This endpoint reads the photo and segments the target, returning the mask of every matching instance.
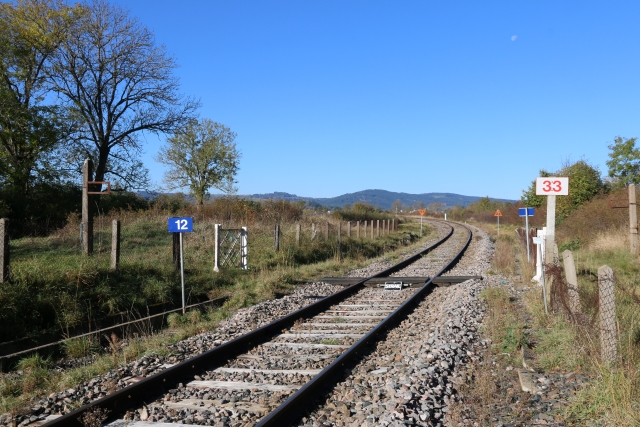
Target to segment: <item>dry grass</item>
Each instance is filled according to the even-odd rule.
[[[617,227],[607,231],[597,233],[586,246],[586,250],[592,252],[623,251],[628,250],[629,246],[629,231],[628,227]]]

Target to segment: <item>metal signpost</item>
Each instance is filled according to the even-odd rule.
[[[193,232],[193,219],[190,217],[174,217],[168,219],[168,231],[171,233],[179,233],[180,259],[181,280],[182,292],[182,311],[185,315],[185,296],[184,273],[184,266],[183,243],[183,232]]]
[[[422,237],[422,219],[423,217],[426,213],[426,209],[418,209],[418,211],[420,215],[421,219],[420,226],[420,237]]]
[[[533,216],[534,216],[534,208],[530,207],[525,207],[527,208],[519,208],[519,216],[521,217],[525,217],[526,230],[526,234],[527,256],[529,262],[530,260],[530,251],[529,234],[528,217]]]
[[[500,210],[498,209],[494,214],[495,217],[497,217],[497,231],[498,237],[500,234],[500,224],[499,220],[501,216],[503,216]]]

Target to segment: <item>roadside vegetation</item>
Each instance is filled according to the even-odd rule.
[[[496,205],[482,212],[471,206],[467,208],[466,218],[487,231],[496,247],[490,274],[499,274],[505,284],[509,282],[520,292],[518,297],[506,287],[489,288],[481,294],[489,309],[484,332],[491,344],[480,365],[469,370],[474,382],[463,387],[463,393],[478,411],[475,415],[477,421],[490,425],[494,414],[491,404],[502,405],[500,385],[514,373],[508,367],[522,367],[521,347],[530,348],[537,371],[542,375],[555,372],[567,375],[583,374],[590,378],[588,385],[577,392],[565,409],[554,415],[556,420],[575,426],[601,425],[610,426],[640,426],[640,277],[640,257],[629,252],[629,235],[628,190],[612,180],[604,185],[598,179],[597,185],[589,184],[590,189],[599,189],[563,212],[557,222],[556,239],[560,254],[567,249],[572,251],[576,264],[582,313],[568,313],[559,303],[549,306],[549,315],[545,314],[541,288],[530,281],[535,274],[534,263],[527,261],[525,242],[514,232],[517,227],[524,228],[524,218],[516,218],[518,206],[532,205],[532,199],[509,206],[496,207],[502,210],[499,236],[496,219],[491,214]],[[600,355],[599,318],[597,270],[602,265],[611,266],[615,276],[615,301],[619,340],[617,361],[610,364],[603,362]],[[530,221],[530,225],[542,227],[547,217],[543,204]],[[566,287],[563,270],[557,269],[553,282]],[[530,188],[522,193],[525,198],[536,192]],[[585,164],[576,169],[585,172]]]
[[[135,318],[145,315],[149,306],[164,303],[175,305],[181,302],[180,276],[172,259],[172,236],[167,231],[167,218],[171,216],[193,216],[194,232],[184,234],[185,270],[187,304],[230,294],[236,306],[248,305],[290,291],[295,284],[303,283],[321,274],[330,274],[409,243],[413,225],[403,224],[398,232],[374,238],[362,236],[357,240],[354,222],[351,238],[347,237],[346,225],[342,222],[341,241],[337,239],[337,221],[323,214],[304,210],[302,205],[278,201],[261,203],[233,198],[216,200],[199,208],[186,204],[174,210],[167,210],[161,205],[142,211],[119,211],[96,218],[95,255],[90,257],[81,255],[78,240],[78,217],[72,215],[66,226],[46,236],[16,238],[11,241],[11,275],[9,283],[0,284],[0,343],[46,331],[61,330],[67,333],[76,325],[124,312]],[[226,228],[247,227],[249,237],[248,262],[250,269],[224,268],[218,273],[213,272],[215,222]],[[110,271],[111,223],[114,218],[122,221],[121,266],[118,272]],[[274,247],[274,224],[280,224],[280,243],[278,252]],[[296,224],[301,226],[300,246],[296,245]],[[312,223],[316,228],[316,235],[312,237]]]

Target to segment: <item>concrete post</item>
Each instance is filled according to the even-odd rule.
[[[279,241],[280,229],[279,224],[276,224],[274,228],[274,251],[278,252],[279,250]]]
[[[545,250],[546,250],[544,259],[546,264],[553,264],[555,259],[554,252],[555,237],[556,199],[556,195],[547,195],[547,218]]]
[[[337,241],[340,242],[341,240],[341,222],[339,221],[337,225]]]
[[[93,163],[90,159],[86,159],[83,164],[82,204],[82,212],[83,254],[89,256],[93,254],[93,209],[89,199],[89,187],[88,182],[93,181]]]
[[[350,238],[351,236],[351,221],[348,221],[347,224],[347,237]]]
[[[120,258],[120,248],[121,228],[121,224],[119,220],[115,219],[112,222],[112,237],[111,260],[111,272],[119,272]]]
[[[380,219],[376,220],[376,237],[380,237],[380,220],[378,220]]]
[[[569,302],[570,310],[572,314],[576,314],[581,313],[581,303],[578,290],[578,283],[574,259],[571,251],[566,249],[563,253],[563,261],[568,290]]]
[[[637,218],[636,197],[635,184],[630,184],[628,189],[629,199],[629,216],[630,238],[630,250],[631,254],[636,255],[638,252],[638,225]]]
[[[8,281],[9,277],[10,254],[9,247],[9,219],[3,217],[0,221],[0,283],[4,283]]]
[[[598,268],[598,283],[599,293],[600,315],[601,356],[604,362],[613,362],[617,357],[617,328],[614,289],[614,281],[613,272],[611,268],[605,265]]]
[[[248,270],[248,227],[242,227],[241,230],[241,269]]]
[[[371,233],[370,231],[371,239],[375,238],[374,237],[374,220],[370,220],[370,225]]]
[[[215,230],[214,237],[214,272],[220,272],[220,263],[219,265],[220,257],[220,232],[221,224],[214,224],[214,232]],[[180,233],[174,233],[175,236]]]
[[[297,224],[296,227],[296,246],[300,246],[301,229],[301,225],[299,224]]]
[[[364,238],[366,238],[368,236],[367,231],[367,222],[365,219],[363,227],[364,231]]]
[[[360,237],[360,221],[356,221],[356,236],[358,240]]]
[[[311,239],[312,241],[315,240],[317,233],[316,227],[315,223],[312,223],[312,228]]]

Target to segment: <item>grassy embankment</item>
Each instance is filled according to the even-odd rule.
[[[533,285],[519,302],[503,288],[488,289],[482,294],[489,307],[485,331],[493,344],[488,357],[500,362],[492,371],[504,374],[506,365],[520,366],[518,347],[531,344],[539,372],[584,373],[593,378],[589,385],[578,392],[564,411],[555,415],[570,425],[581,425],[640,426],[640,261],[638,256],[629,254],[627,210],[611,211],[604,196],[591,202],[562,222],[557,229],[557,239],[560,253],[566,249],[572,250],[576,263],[583,316],[578,324],[559,308],[546,316],[540,288]],[[506,275],[520,289],[531,286],[530,278],[534,275],[533,266],[527,262],[525,248],[516,235],[514,226],[502,226],[499,238],[494,224],[480,224],[496,243],[496,250],[493,262],[493,272]],[[618,361],[612,364],[603,363],[600,354],[597,269],[603,265],[609,265],[614,270],[617,320],[619,332]],[[489,369],[478,370],[471,392],[484,397],[487,404],[496,394],[496,378]],[[489,422],[492,416],[487,405],[487,413],[478,413],[478,419]]]
[[[18,367],[22,375],[0,375],[0,413],[17,410],[32,398],[54,390],[67,388],[144,354],[165,354],[167,345],[213,327],[236,310],[290,291],[297,285],[327,275],[340,275],[351,269],[362,267],[373,257],[383,255],[396,260],[407,247],[416,245],[428,238],[431,230],[427,226],[423,239],[412,243],[407,239],[408,233],[418,234],[419,225],[414,222],[401,223],[398,230],[385,237],[355,239],[355,229],[349,239],[343,222],[341,243],[336,240],[336,222],[323,216],[309,216],[297,221],[281,222],[280,252],[273,249],[273,222],[255,222],[249,224],[249,270],[225,269],[216,275],[212,271],[213,224],[217,222],[227,227],[241,226],[230,221],[201,218],[195,220],[195,232],[185,238],[185,257],[187,294],[213,297],[225,294],[232,296],[221,308],[170,316],[170,334],[143,334],[139,337],[127,337],[127,345],[120,347],[122,337],[109,337],[113,351],[104,353],[95,339],[69,340],[65,349],[68,357],[92,356],[93,361],[86,366],[61,373],[50,371],[51,361],[35,356],[23,360]],[[158,302],[179,301],[180,280],[171,263],[171,239],[166,230],[166,217],[181,214],[151,213],[142,214],[128,213],[118,215],[123,222],[122,239],[122,268],[118,274],[108,271],[108,250],[103,257],[101,248],[110,248],[107,229],[96,233],[96,256],[90,259],[78,255],[76,227],[71,226],[48,238],[30,238],[12,242],[12,282],[0,287],[0,301],[6,309],[0,315],[18,327],[26,328],[34,323],[33,318],[20,316],[24,310],[40,311],[35,320],[49,316],[49,321],[63,329],[92,315],[107,314],[133,308],[143,313],[146,305]],[[301,223],[303,231],[300,247],[295,246],[295,223]],[[323,227],[327,221],[331,222],[329,239],[324,238]],[[311,223],[317,223],[317,237],[311,241]],[[111,218],[102,218],[103,224],[111,224]]]

